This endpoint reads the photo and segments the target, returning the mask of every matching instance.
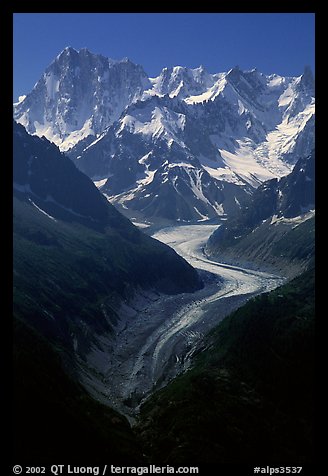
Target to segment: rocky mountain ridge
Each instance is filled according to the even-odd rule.
[[[308,67],[300,77],[283,77],[276,74],[266,75],[256,70],[242,71],[238,66],[225,73],[210,74],[202,67],[191,69],[180,66],[163,69],[158,77],[150,79],[142,68],[128,60],[116,61],[91,53],[85,49],[78,51],[67,47],[47,69],[30,94],[14,106],[14,118],[32,134],[44,135],[69,155],[79,169],[91,177],[112,202],[130,217],[137,214],[147,220],[164,219],[183,221],[202,221],[235,213],[244,201],[263,181],[288,175],[299,158],[307,156],[314,147],[314,123],[315,101],[314,78]]]

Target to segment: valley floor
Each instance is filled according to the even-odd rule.
[[[207,239],[218,225],[201,225],[171,226],[154,233],[153,237],[167,244],[173,248],[201,273],[205,285],[203,289],[194,293],[186,293],[173,296],[167,296],[142,292],[131,302],[121,310],[121,321],[116,330],[115,344],[110,352],[106,352],[107,342],[103,335],[88,357],[89,370],[81,365],[80,377],[89,392],[125,415],[133,422],[138,412],[139,406],[152,391],[165,385],[169,380],[188,367],[191,356],[201,348],[203,336],[215,326],[226,316],[254,295],[271,290],[283,283],[283,277],[271,274],[222,264],[209,260],[203,251]]]

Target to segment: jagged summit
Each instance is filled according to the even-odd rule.
[[[228,76],[231,75],[239,74],[241,71],[240,67],[237,65],[234,66],[234,67],[229,70],[227,74]]]
[[[299,77],[284,77],[276,74],[266,75],[254,68],[244,72],[238,65],[226,72],[211,74],[202,66],[193,69],[182,66],[165,67],[156,78],[149,78],[141,66],[135,64],[127,58],[114,60],[92,53],[86,47],[78,51],[68,46],[50,65],[30,93],[14,106],[14,117],[30,134],[43,135],[67,152],[78,167],[95,181],[101,181],[108,198],[126,209],[138,210],[146,216],[168,216],[183,220],[202,220],[231,213],[238,208],[244,197],[265,180],[287,175],[300,157],[308,156],[314,146],[314,117],[315,107],[313,74],[307,66]]]
[[[17,121],[26,127],[29,132],[40,136],[44,135],[63,150],[67,150],[84,138],[90,136],[97,137],[107,127],[119,118],[125,107],[135,100],[150,84],[146,74],[141,67],[128,60],[116,61],[91,52],[85,48],[78,51],[71,47],[66,47],[48,67],[31,92],[25,99],[15,106],[14,117]]]
[[[315,84],[315,82],[312,70],[310,66],[306,65],[304,69],[304,71],[301,77],[300,78],[299,87],[301,91],[310,94],[314,94]]]

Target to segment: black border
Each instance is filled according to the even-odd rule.
[[[128,5],[125,11],[116,4],[112,5],[96,1],[92,2],[92,9],[88,9],[82,2],[69,1],[52,3],[22,2],[15,1],[6,5],[2,1],[0,7],[0,24],[2,52],[1,59],[2,66],[0,76],[1,80],[2,104],[1,126],[2,164],[4,168],[1,190],[2,195],[1,204],[2,215],[1,220],[1,231],[2,255],[4,255],[5,268],[1,285],[3,299],[2,304],[2,336],[1,378],[3,387],[1,393],[3,414],[2,423],[2,433],[9,449],[3,448],[3,457],[0,469],[6,458],[9,464],[3,474],[12,474],[11,444],[12,440],[11,420],[12,390],[12,329],[11,325],[12,303],[12,255],[13,251],[12,240],[12,193],[10,175],[12,178],[12,96],[13,74],[13,13],[20,13],[212,13],[314,13],[316,25],[315,72],[316,94],[319,98],[316,104],[316,115],[320,116],[316,123],[316,154],[318,159],[316,163],[316,198],[317,204],[316,239],[317,259],[321,266],[322,238],[325,232],[322,228],[320,207],[326,203],[322,197],[324,186],[322,182],[326,176],[322,166],[328,159],[320,151],[320,132],[324,131],[322,108],[323,95],[320,91],[325,75],[323,66],[325,62],[320,62],[321,49],[325,47],[322,33],[325,22],[325,14],[324,2],[303,2],[289,1],[269,3],[256,1],[232,2],[221,2],[216,4],[217,9],[213,8],[213,2],[202,2],[202,10],[175,5],[175,8],[163,7],[162,2],[158,2],[161,9],[157,12],[152,2],[148,7],[143,1],[138,11],[134,8],[136,4]],[[241,465],[232,463],[228,466],[201,467],[199,475],[214,474],[225,476],[232,474],[246,476],[254,474],[253,468],[258,463]],[[320,470],[325,454],[324,447],[319,448],[324,438],[324,432],[320,435],[321,410],[318,411],[316,420],[317,428],[316,434],[317,460],[310,466],[303,467],[301,476],[321,474]],[[318,354],[326,346],[321,342],[320,318],[317,327],[317,367],[324,357]],[[321,297],[320,286],[325,284],[320,278],[320,265],[316,271],[317,281],[317,309],[321,310],[319,301]],[[324,369],[317,368],[317,404],[321,393],[319,377],[324,380]]]

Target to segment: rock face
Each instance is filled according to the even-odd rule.
[[[99,55],[92,54],[87,49],[83,49],[78,52],[72,48],[68,47],[63,50],[46,70],[29,95],[15,107],[15,119],[26,127],[29,132],[40,136],[44,135],[50,140],[60,146],[62,150],[67,150],[84,138],[90,135],[94,138],[108,126],[118,119],[127,105],[133,102],[150,83],[142,68],[125,59],[121,61],[114,61]]]
[[[256,70],[242,71],[238,66],[225,73],[208,74],[203,67],[192,69],[182,67],[164,68],[158,77],[149,79],[143,69],[127,60],[115,61],[91,53],[85,49],[78,51],[67,47],[47,69],[30,94],[22,101],[14,106],[14,118],[32,134],[44,135],[68,153],[79,169],[91,177],[114,204],[120,205],[122,210],[136,211],[147,219],[166,218],[183,221],[200,221],[236,213],[247,198],[263,181],[287,175],[300,157],[306,157],[314,148],[314,79],[308,67],[300,77],[284,77],[277,75],[265,75]]]

